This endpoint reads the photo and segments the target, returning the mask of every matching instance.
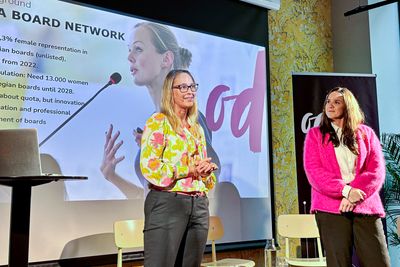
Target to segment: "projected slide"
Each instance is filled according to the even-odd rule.
[[[136,198],[143,199],[146,190],[138,169],[137,156],[140,150],[137,141],[147,118],[159,109],[160,92],[163,79],[169,70],[175,68],[187,68],[192,72],[199,86],[198,95],[199,109],[204,118],[203,126],[207,128],[212,154],[220,160],[219,183],[226,182],[234,185],[242,198],[269,198],[269,170],[266,101],[265,51],[263,47],[118,14],[53,0],[0,1],[0,128],[38,128],[40,151],[50,155],[59,165],[63,174],[88,176],[88,180],[77,183],[65,182],[65,200],[98,200]],[[112,73],[119,73],[122,78],[120,82],[112,84],[98,94],[99,90],[109,82]],[[118,133],[115,143],[106,145],[107,137],[113,137]]]

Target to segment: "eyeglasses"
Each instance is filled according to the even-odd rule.
[[[186,93],[190,88],[191,92],[196,92],[198,90],[198,86],[200,86],[196,83],[194,83],[190,85],[188,85],[184,83],[182,84],[181,84],[171,87],[175,89],[179,89],[181,93]]]

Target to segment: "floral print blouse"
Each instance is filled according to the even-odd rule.
[[[196,139],[186,128],[180,135],[174,131],[166,116],[162,113],[155,113],[147,120],[142,137],[141,142],[140,167],[143,175],[150,184],[162,190],[185,192],[207,192],[212,189],[216,181],[216,177],[213,173],[209,176],[198,180],[188,176],[189,171],[189,167],[195,160],[207,157],[206,144],[203,129],[199,126],[201,133],[201,140]]]

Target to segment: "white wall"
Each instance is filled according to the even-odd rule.
[[[357,7],[360,2],[357,0],[332,0],[332,29],[333,33],[332,37],[333,43],[334,72],[345,73],[372,73],[371,62],[370,43],[368,13],[364,12],[351,16],[345,17],[344,13]],[[363,5],[367,4],[367,0],[361,0],[360,3]]]
[[[400,133],[400,51],[400,37],[398,3],[394,3],[369,11],[371,49],[372,71],[377,74],[377,87],[379,112],[380,128],[381,133],[385,132],[390,133]],[[389,245],[389,252],[392,266],[400,266],[400,250],[399,246],[395,247]],[[396,227],[391,221],[387,219],[388,228]],[[378,1],[369,1],[370,5]]]
[[[373,73],[377,74],[377,87],[379,112],[380,128],[381,132],[398,133],[400,132],[400,69],[400,46],[399,25],[398,10],[397,3],[387,5],[369,11],[371,53],[372,69]],[[378,1],[369,1],[370,4]]]

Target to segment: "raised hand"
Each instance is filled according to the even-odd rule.
[[[112,180],[116,175],[115,168],[116,170],[116,165],[120,162],[126,157],[122,156],[118,157],[115,156],[119,148],[122,146],[123,142],[122,140],[117,143],[116,143],[120,133],[118,130],[113,136],[113,125],[111,124],[107,132],[106,133],[106,138],[104,147],[104,151],[102,163],[100,167],[100,169],[102,173],[107,180]]]

